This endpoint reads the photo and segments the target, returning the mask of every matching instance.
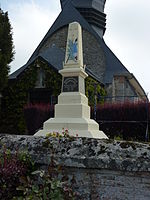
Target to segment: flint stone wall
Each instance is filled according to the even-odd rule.
[[[33,159],[40,168],[46,167],[50,162],[51,158],[54,152],[54,157],[57,164],[63,166],[66,174],[70,177],[75,177],[76,181],[76,189],[80,194],[82,200],[132,200],[150,200],[150,144],[145,144],[132,142],[122,141],[101,140],[82,138],[75,138],[71,139],[65,138],[61,139],[55,138],[50,138],[26,136],[20,136],[0,135],[0,150],[4,144],[13,152],[17,149],[22,150],[20,151],[27,150]]]

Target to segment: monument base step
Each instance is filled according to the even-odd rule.
[[[91,131],[86,131],[82,130],[84,131],[73,130],[69,130],[69,135],[75,137],[91,138],[100,139],[108,139],[108,137],[102,132],[104,131],[98,131],[100,130],[94,131],[95,130]],[[49,134],[50,133],[59,132],[57,133],[62,133],[62,130],[54,130],[56,131],[52,130],[40,130],[33,136],[37,136],[37,137],[41,136],[45,136]]]
[[[95,121],[91,119],[81,118],[52,118],[50,119],[44,123],[44,125],[43,130],[39,130],[34,136],[46,136],[47,134],[57,132],[61,134],[63,130],[63,129],[67,129],[69,131],[69,135],[71,136],[78,137],[84,137],[102,139],[108,139],[108,137],[103,133],[104,132],[99,130],[99,125]]]

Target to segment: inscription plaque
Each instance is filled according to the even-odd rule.
[[[63,92],[78,92],[78,77],[64,77],[63,84]]]

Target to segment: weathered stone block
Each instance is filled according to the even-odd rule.
[[[21,150],[28,149],[29,153],[37,164],[42,167],[47,167],[53,154],[53,150],[55,149],[54,157],[56,162],[60,165],[64,166],[65,172],[69,177],[75,177],[76,181],[76,189],[81,195],[81,200],[101,200],[99,199],[110,200],[149,200],[150,198],[150,145],[141,143],[124,141],[102,140],[82,138],[64,138],[60,139],[56,138],[50,138],[25,136],[0,135],[0,152],[3,144],[13,152],[17,149]]]

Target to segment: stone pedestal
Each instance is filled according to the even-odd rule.
[[[73,136],[93,138],[99,138],[99,139],[103,138],[107,138],[107,136],[101,131],[99,131],[99,126],[94,120],[90,119],[90,108],[88,105],[88,100],[86,96],[85,95],[78,92],[72,92],[68,93],[61,93],[58,98],[58,103],[55,107],[55,118],[50,119],[44,123],[44,125],[43,130],[38,131],[35,136],[43,136],[49,133],[57,132],[61,133],[63,128],[68,129],[69,133],[69,135]]]
[[[106,140],[107,136],[101,131],[99,131],[99,125],[94,120],[90,119],[90,108],[88,105],[88,100],[85,94],[85,79],[88,75],[85,71],[83,64],[82,41],[82,33],[81,26],[76,22],[69,25],[69,27],[65,61],[63,69],[58,72],[62,75],[62,91],[58,98],[58,103],[55,107],[55,117],[49,120],[44,123],[43,130],[38,131],[35,135],[38,136],[43,136],[49,133],[57,132],[62,133],[63,128],[69,130],[69,135],[73,136],[93,138],[98,138],[100,139],[105,138]]]

